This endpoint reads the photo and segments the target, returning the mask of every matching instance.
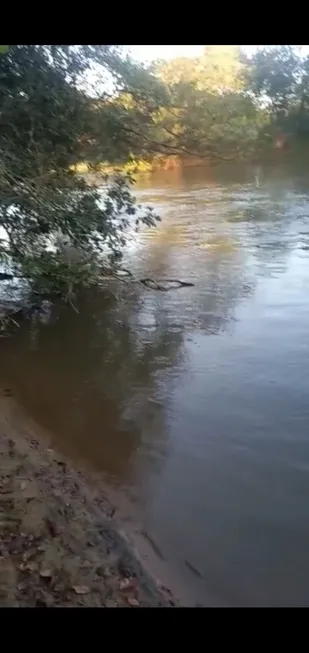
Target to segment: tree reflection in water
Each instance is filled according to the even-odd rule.
[[[197,329],[213,334],[225,328],[232,318],[235,304],[249,288],[244,286],[241,269],[235,262],[235,251],[228,258],[224,248],[216,247],[207,260],[207,265],[201,265],[203,258],[196,261],[195,271],[200,276],[196,287],[168,292],[149,291],[137,285],[130,292],[122,283],[119,299],[96,292],[89,292],[80,299],[78,314],[68,306],[56,306],[48,323],[35,325],[35,342],[33,342],[33,325],[28,322],[23,323],[13,339],[6,342],[1,355],[3,373],[27,411],[45,428],[53,434],[56,442],[65,452],[83,459],[96,468],[122,479],[127,477],[134,453],[156,466],[164,459],[167,442],[167,426],[166,415],[178,375],[185,364],[185,335]],[[156,442],[155,451],[151,456],[153,438]]]
[[[144,428],[156,432],[158,438],[164,437],[164,403],[157,398],[161,373],[169,366],[174,364],[181,354],[183,335],[180,331],[169,331],[168,325],[162,322],[154,328],[136,330],[130,317],[138,308],[140,301],[136,295],[118,302],[113,298],[106,299],[102,293],[90,293],[79,302],[79,315],[67,306],[55,307],[49,324],[40,324],[35,347],[31,346],[31,322],[24,322],[13,339],[6,341],[2,354],[3,373],[11,384],[20,402],[39,423],[53,433],[58,444],[66,451],[88,460],[98,469],[120,476],[125,473],[128,462],[133,452],[141,445]]]
[[[181,188],[163,187],[155,192],[142,193],[143,201],[165,206],[164,218],[158,229],[141,235],[137,251],[130,254],[128,265],[137,277],[161,278],[165,276],[194,281],[195,287],[165,292],[150,291],[136,283],[132,288],[120,283],[119,300],[103,293],[88,292],[80,301],[78,314],[67,306],[56,306],[48,324],[32,325],[26,321],[12,339],[0,343],[3,374],[14,389],[20,401],[35,419],[54,434],[55,440],[65,451],[83,458],[97,468],[121,478],[128,474],[136,457],[156,466],[164,458],[168,444],[168,414],[175,385],[186,367],[186,339],[198,331],[211,336],[233,329],[239,305],[253,294],[259,276],[279,273],[283,270],[295,239],[291,238],[291,227],[296,213],[290,214],[287,193],[280,184],[268,191],[263,185],[257,189],[246,183],[220,185],[214,182],[205,187],[184,178]]]

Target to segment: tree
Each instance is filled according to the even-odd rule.
[[[169,61],[164,61],[160,60],[155,63],[154,70],[167,86],[173,86],[182,83],[196,83],[198,74],[199,58],[181,57],[177,57]]]
[[[263,105],[267,108],[269,116],[268,123],[259,135],[260,142],[267,134],[271,142],[276,142],[278,135],[284,143],[288,137],[290,144],[299,141],[303,145],[309,134],[309,57],[302,58],[297,48],[290,46],[278,46],[264,48],[256,53],[252,59],[247,76],[247,89],[254,97],[260,112]]]
[[[141,212],[130,192],[131,179],[120,175],[106,182],[104,192],[90,186],[74,172],[74,165],[86,159],[95,167],[97,160],[116,160],[119,153],[119,115],[115,121],[112,110],[111,94],[126,92],[142,104],[155,97],[160,88],[159,82],[145,69],[122,57],[119,48],[114,46],[64,46],[13,45],[0,59],[0,225],[5,231],[0,243],[0,261],[9,263],[16,273],[27,278],[32,287],[41,290],[54,290],[70,295],[77,284],[90,283],[96,279],[104,251],[114,260],[121,255],[127,227],[140,221],[152,226],[157,218],[151,209]],[[108,92],[101,83],[100,99],[92,97],[87,84],[87,76],[91,70],[97,70],[98,82],[108,79],[112,81],[113,90]],[[64,259],[60,244],[65,238],[79,253],[78,261]]]
[[[309,137],[309,55],[302,61],[300,81],[298,85],[297,90],[295,105],[290,112],[290,122],[294,122],[297,135],[303,137]]]
[[[257,52],[252,59],[252,65],[248,77],[250,89],[257,97],[264,98],[270,101],[273,111],[279,116],[285,115],[288,110],[290,103],[296,95],[301,67],[301,60],[292,46],[279,46],[274,48],[270,47],[265,48]]]
[[[242,91],[244,87],[245,72],[247,62],[239,46],[205,46],[203,54],[198,63],[197,69],[198,81],[198,88],[215,94],[236,93]]]
[[[245,73],[247,63],[238,46],[205,46],[203,56],[192,59],[177,58],[167,63],[157,62],[156,73],[163,82],[168,85],[169,102],[157,113],[155,138],[161,145],[161,149],[172,154],[193,155],[215,160],[222,160],[242,156],[251,152],[259,132],[259,116],[253,101],[245,92]]]

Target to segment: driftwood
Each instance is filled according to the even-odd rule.
[[[140,279],[140,282],[149,288],[155,290],[166,291],[174,289],[177,289],[181,287],[193,287],[195,284],[191,282],[187,282],[176,279],[163,279],[155,280],[148,278]],[[171,284],[168,286],[161,284]]]
[[[146,287],[152,290],[167,291],[184,287],[193,287],[195,284],[191,282],[183,281],[176,279],[165,278],[156,280],[149,278],[138,279],[134,280],[133,276],[130,270],[123,268],[107,268],[103,267],[102,271],[106,276],[107,278],[111,277],[116,278],[125,282],[129,279],[136,282],[141,283]]]
[[[150,278],[146,278],[134,280],[132,273],[127,268],[110,268],[102,267],[102,273],[108,278],[116,278],[122,281],[127,281],[128,278],[133,281],[139,282],[151,290],[166,291],[183,287],[193,287],[195,284],[191,282],[183,281],[176,279],[170,279],[168,278],[155,280]],[[16,274],[0,272],[0,281],[11,280],[14,278],[25,278]]]
[[[167,291],[184,287],[193,287],[195,283],[183,281],[176,279],[164,279],[154,280],[150,278],[139,279],[135,279],[130,271],[124,268],[105,268],[101,268],[102,274],[101,280],[114,278],[125,283],[140,283],[150,290]],[[14,306],[10,306],[4,301],[2,307],[0,301],[0,339],[7,332],[7,328],[11,325],[19,326],[17,319],[21,317],[26,317],[31,318],[36,310],[41,310],[39,298],[43,299],[44,295],[34,291],[32,296],[37,298],[36,301],[32,301],[24,306],[20,305]],[[0,281],[5,281],[24,277],[10,273],[0,272]],[[71,298],[68,293],[67,300],[72,306],[74,310],[78,311],[74,305]]]

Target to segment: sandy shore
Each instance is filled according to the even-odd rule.
[[[75,607],[79,606],[114,607],[168,607],[178,603],[145,569],[137,552],[120,529],[113,516],[113,509],[108,499],[89,482],[84,474],[74,469],[67,460],[48,447],[48,443],[37,436],[34,424],[22,413],[8,389],[3,388],[0,392],[0,455],[1,459],[0,492],[0,606]]]

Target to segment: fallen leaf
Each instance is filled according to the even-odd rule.
[[[121,581],[119,586],[121,591],[129,591],[135,589],[135,585],[133,581],[131,579],[127,578],[126,578],[122,580]]]
[[[128,597],[127,602],[128,600],[129,605],[133,607],[138,607],[140,605],[138,600],[136,598],[132,597]]]
[[[26,481],[22,481],[20,485],[21,490],[24,490],[26,488],[27,484],[27,483]]]
[[[42,569],[40,572],[40,576],[44,578],[50,578],[52,577],[52,573],[50,569]]]
[[[38,564],[35,562],[29,562],[25,567],[25,569],[30,571],[32,572],[37,571],[38,567]]]
[[[88,586],[84,585],[76,585],[72,588],[75,592],[75,593],[80,595],[89,593],[90,590]]]

